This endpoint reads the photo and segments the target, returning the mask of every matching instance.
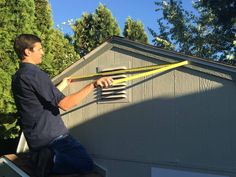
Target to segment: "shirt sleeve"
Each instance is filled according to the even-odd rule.
[[[39,95],[46,101],[51,103],[52,105],[57,106],[58,106],[58,104],[65,96],[62,92],[58,90],[54,84],[52,82],[47,74],[42,71],[38,72],[37,72],[31,80],[31,84],[33,88],[37,93]]]

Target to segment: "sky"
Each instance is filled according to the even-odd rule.
[[[147,28],[149,27],[155,31],[157,31],[157,25],[156,21],[158,16],[158,14],[155,10],[157,6],[154,4],[155,0],[49,0],[50,5],[51,4],[53,20],[54,20],[54,26],[60,25],[64,29],[61,29],[64,33],[73,34],[73,33],[69,25],[63,25],[62,23],[67,21],[71,19],[75,20],[81,17],[84,12],[94,13],[100,2],[105,5],[111,12],[113,16],[117,21],[120,27],[122,34],[125,22],[127,17],[129,16],[134,20],[140,20],[144,25],[144,27],[150,42],[152,37]],[[192,0],[183,0],[183,5],[187,10],[192,11]]]

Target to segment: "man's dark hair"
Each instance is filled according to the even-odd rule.
[[[14,45],[14,49],[19,58],[19,59],[23,59],[25,55],[25,49],[29,49],[32,50],[34,46],[35,43],[40,42],[41,44],[41,39],[38,37],[34,35],[30,34],[22,34],[20,35],[15,38]]]

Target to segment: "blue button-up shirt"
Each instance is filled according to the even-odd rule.
[[[21,127],[23,131],[26,138],[28,144],[31,149],[37,149],[45,146],[49,144],[52,140],[61,135],[68,133],[68,131],[63,122],[60,115],[58,104],[65,96],[55,87],[48,76],[45,72],[41,71],[39,67],[30,63],[21,63],[20,67],[13,77],[12,82],[12,90],[18,112],[21,118]]]

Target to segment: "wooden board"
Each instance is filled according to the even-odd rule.
[[[23,154],[12,154],[4,155],[4,157],[8,159],[21,169],[29,175],[29,176],[34,177],[36,177],[33,174],[32,167],[30,163],[29,156],[29,154],[25,153]],[[50,177],[103,177],[95,172],[93,173],[91,173],[83,175],[79,174],[63,175],[50,175]]]

